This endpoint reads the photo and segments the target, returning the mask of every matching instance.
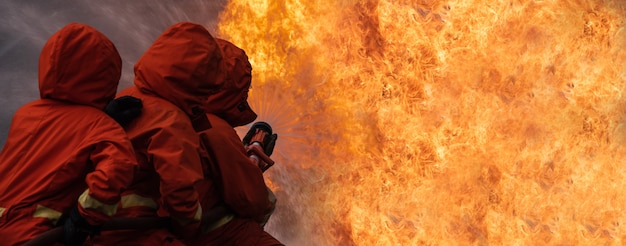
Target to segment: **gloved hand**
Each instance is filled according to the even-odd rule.
[[[120,125],[124,127],[133,120],[138,117],[141,113],[142,106],[142,102],[140,99],[130,96],[123,96],[113,100],[106,105],[105,111],[108,115],[117,121]]]
[[[77,207],[74,207],[70,212],[68,217],[63,223],[63,227],[64,231],[63,240],[64,245],[69,246],[75,246],[83,245],[88,236],[100,235],[100,226],[95,226],[91,225],[83,218],[79,212]]]

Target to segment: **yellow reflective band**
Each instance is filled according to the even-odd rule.
[[[3,214],[6,209],[7,208],[0,207],[0,216],[1,218]]]
[[[147,207],[155,209],[159,208],[158,207],[157,203],[152,199],[134,194],[129,194],[131,195],[126,195],[122,196],[121,201],[122,207],[125,208],[139,206]]]
[[[194,217],[195,222],[196,221],[200,221],[202,217],[202,209],[199,203],[198,206],[195,216]]]
[[[51,220],[54,225],[56,225],[56,224],[62,215],[62,212],[57,211],[53,209],[41,205],[37,205],[36,209],[33,215],[33,217],[38,218],[45,218]]]
[[[86,189],[80,196],[78,200],[79,204],[85,209],[90,209],[95,210],[104,214],[108,216],[113,216],[117,211],[118,204],[106,204],[94,198],[89,195],[89,189]]]

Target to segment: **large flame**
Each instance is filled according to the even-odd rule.
[[[265,174],[269,184],[277,193],[279,205],[267,229],[287,245],[520,245],[617,245],[626,243],[626,49],[626,6],[622,0],[375,0],[352,1],[290,0],[231,0],[220,17],[219,34],[246,50],[253,65],[252,105],[280,136],[274,156],[278,164]]]

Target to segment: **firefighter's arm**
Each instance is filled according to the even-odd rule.
[[[132,145],[124,130],[110,118],[105,117],[98,125],[92,136],[86,138],[94,142],[87,147],[90,149],[90,161],[93,165],[93,171],[87,174],[85,180],[88,189],[80,196],[78,202],[78,211],[90,224],[99,225],[110,219],[111,216],[116,213],[117,205],[122,191],[129,187],[133,180],[134,171],[137,165]]]
[[[219,171],[222,178],[222,192],[226,204],[240,217],[253,218],[258,220],[262,220],[264,213],[271,205],[262,172],[249,158],[245,149],[234,129],[224,121],[216,117],[212,117],[211,120],[213,127],[205,140],[209,148],[210,154],[215,160],[219,167]]]
[[[131,144],[122,128],[111,119],[107,117],[97,122],[91,135],[86,137],[87,144],[84,151],[89,151],[89,158],[94,170],[86,176],[85,181],[88,188],[79,196],[77,205],[71,209],[63,222],[63,244],[68,245],[81,245],[87,237],[99,234],[100,226],[114,215],[116,211],[121,192],[131,184],[135,168],[137,164]]]
[[[274,161],[269,158],[263,150],[262,146],[259,142],[255,142],[250,145],[246,146],[247,152],[252,163],[259,167],[262,172],[266,171],[270,167],[274,165]],[[268,194],[268,198],[270,202],[270,206],[266,210],[262,220],[258,221],[263,228],[268,221],[270,217],[273,213],[276,207],[277,200],[272,190],[267,187]]]
[[[242,140],[251,161],[260,168],[262,172],[264,172],[274,165],[274,161],[268,157],[273,153],[277,138],[279,137],[273,132],[272,128],[268,123],[260,121],[262,122],[257,122],[252,125],[247,133]],[[263,228],[273,213],[276,207],[277,200],[272,190],[267,188],[269,194],[268,198],[270,202],[271,206],[267,209],[263,218],[260,222],[260,224]]]
[[[198,152],[199,148],[199,140],[188,119],[183,115],[178,115],[177,119],[172,117],[162,120],[166,125],[153,135],[147,151],[153,157],[152,161],[155,169],[160,176],[160,189],[165,208],[170,214],[175,221],[184,226],[191,223],[199,222],[202,215],[202,211],[198,199],[198,195],[195,189],[195,183],[202,179],[202,168]]]

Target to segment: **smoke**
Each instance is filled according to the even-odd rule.
[[[110,0],[96,1],[62,0],[5,0],[0,2],[0,37],[0,109],[0,146],[4,146],[13,114],[22,105],[38,98],[38,84],[37,77],[39,53],[46,40],[55,32],[72,21],[91,25],[109,37],[115,44],[123,59],[123,74],[119,86],[120,90],[132,84],[133,74],[132,69],[135,62],[161,32],[174,23],[182,21],[189,21],[205,25],[212,33],[216,34],[217,18],[227,0],[211,0],[153,1],[145,0],[123,1]]]

